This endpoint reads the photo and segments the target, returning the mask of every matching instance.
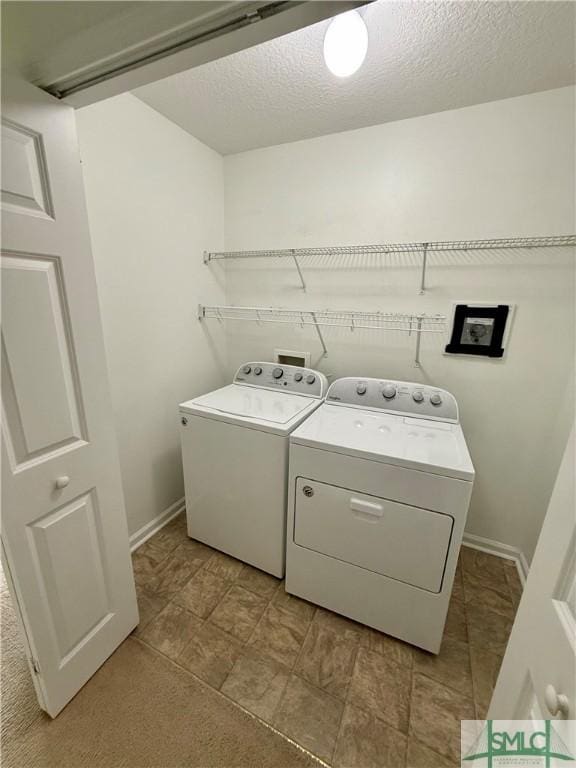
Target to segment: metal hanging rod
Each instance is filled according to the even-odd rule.
[[[427,242],[374,244],[370,245],[333,246],[270,250],[255,250],[212,252],[204,252],[204,264],[217,260],[233,260],[263,258],[288,258],[293,259],[302,288],[306,291],[306,284],[299,261],[300,258],[315,256],[362,256],[378,254],[417,253],[422,255],[420,286],[420,293],[424,294],[426,286],[427,255],[432,252],[465,251],[496,249],[514,249],[548,247],[576,246],[576,235],[566,235],[562,236],[502,238]]]
[[[286,324],[315,327],[325,356],[328,352],[320,327],[340,327],[347,328],[351,331],[360,330],[382,330],[404,332],[410,335],[414,334],[416,341],[415,365],[419,366],[420,341],[422,333],[444,333],[446,325],[446,316],[437,314],[433,315],[421,314],[372,312],[348,310],[289,309],[270,307],[217,306],[198,305],[198,319],[215,319],[219,321],[225,321]]]

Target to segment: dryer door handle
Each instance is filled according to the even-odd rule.
[[[352,497],[350,500],[350,508],[353,512],[357,512],[366,515],[379,518],[383,516],[383,505]]]

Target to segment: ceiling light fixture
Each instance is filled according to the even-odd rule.
[[[368,34],[366,26],[360,14],[355,10],[351,10],[335,17],[331,22],[326,32],[324,40],[324,59],[329,70],[338,77],[348,77],[357,71],[363,63],[367,53],[368,45]]]

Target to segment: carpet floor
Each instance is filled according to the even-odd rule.
[[[234,768],[238,767],[313,768],[319,765],[313,758],[152,649],[131,637],[126,640],[54,721],[39,709],[6,585],[2,582],[1,599],[1,768]]]

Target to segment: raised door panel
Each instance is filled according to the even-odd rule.
[[[1,198],[2,206],[5,210],[25,214],[51,218],[53,214],[42,138],[38,133],[10,121],[2,120],[2,179]]]
[[[37,573],[39,589],[43,592],[51,631],[56,644],[59,667],[64,666],[90,638],[112,617],[113,613],[103,560],[101,521],[98,513],[96,493],[92,491],[64,505],[28,526],[28,535],[32,557]]]
[[[8,450],[15,472],[24,468],[32,461],[40,461],[57,453],[85,443],[87,438],[80,397],[77,371],[71,337],[71,331],[58,259],[14,254],[2,256],[2,297],[3,313],[2,336],[2,381],[3,405]]]

